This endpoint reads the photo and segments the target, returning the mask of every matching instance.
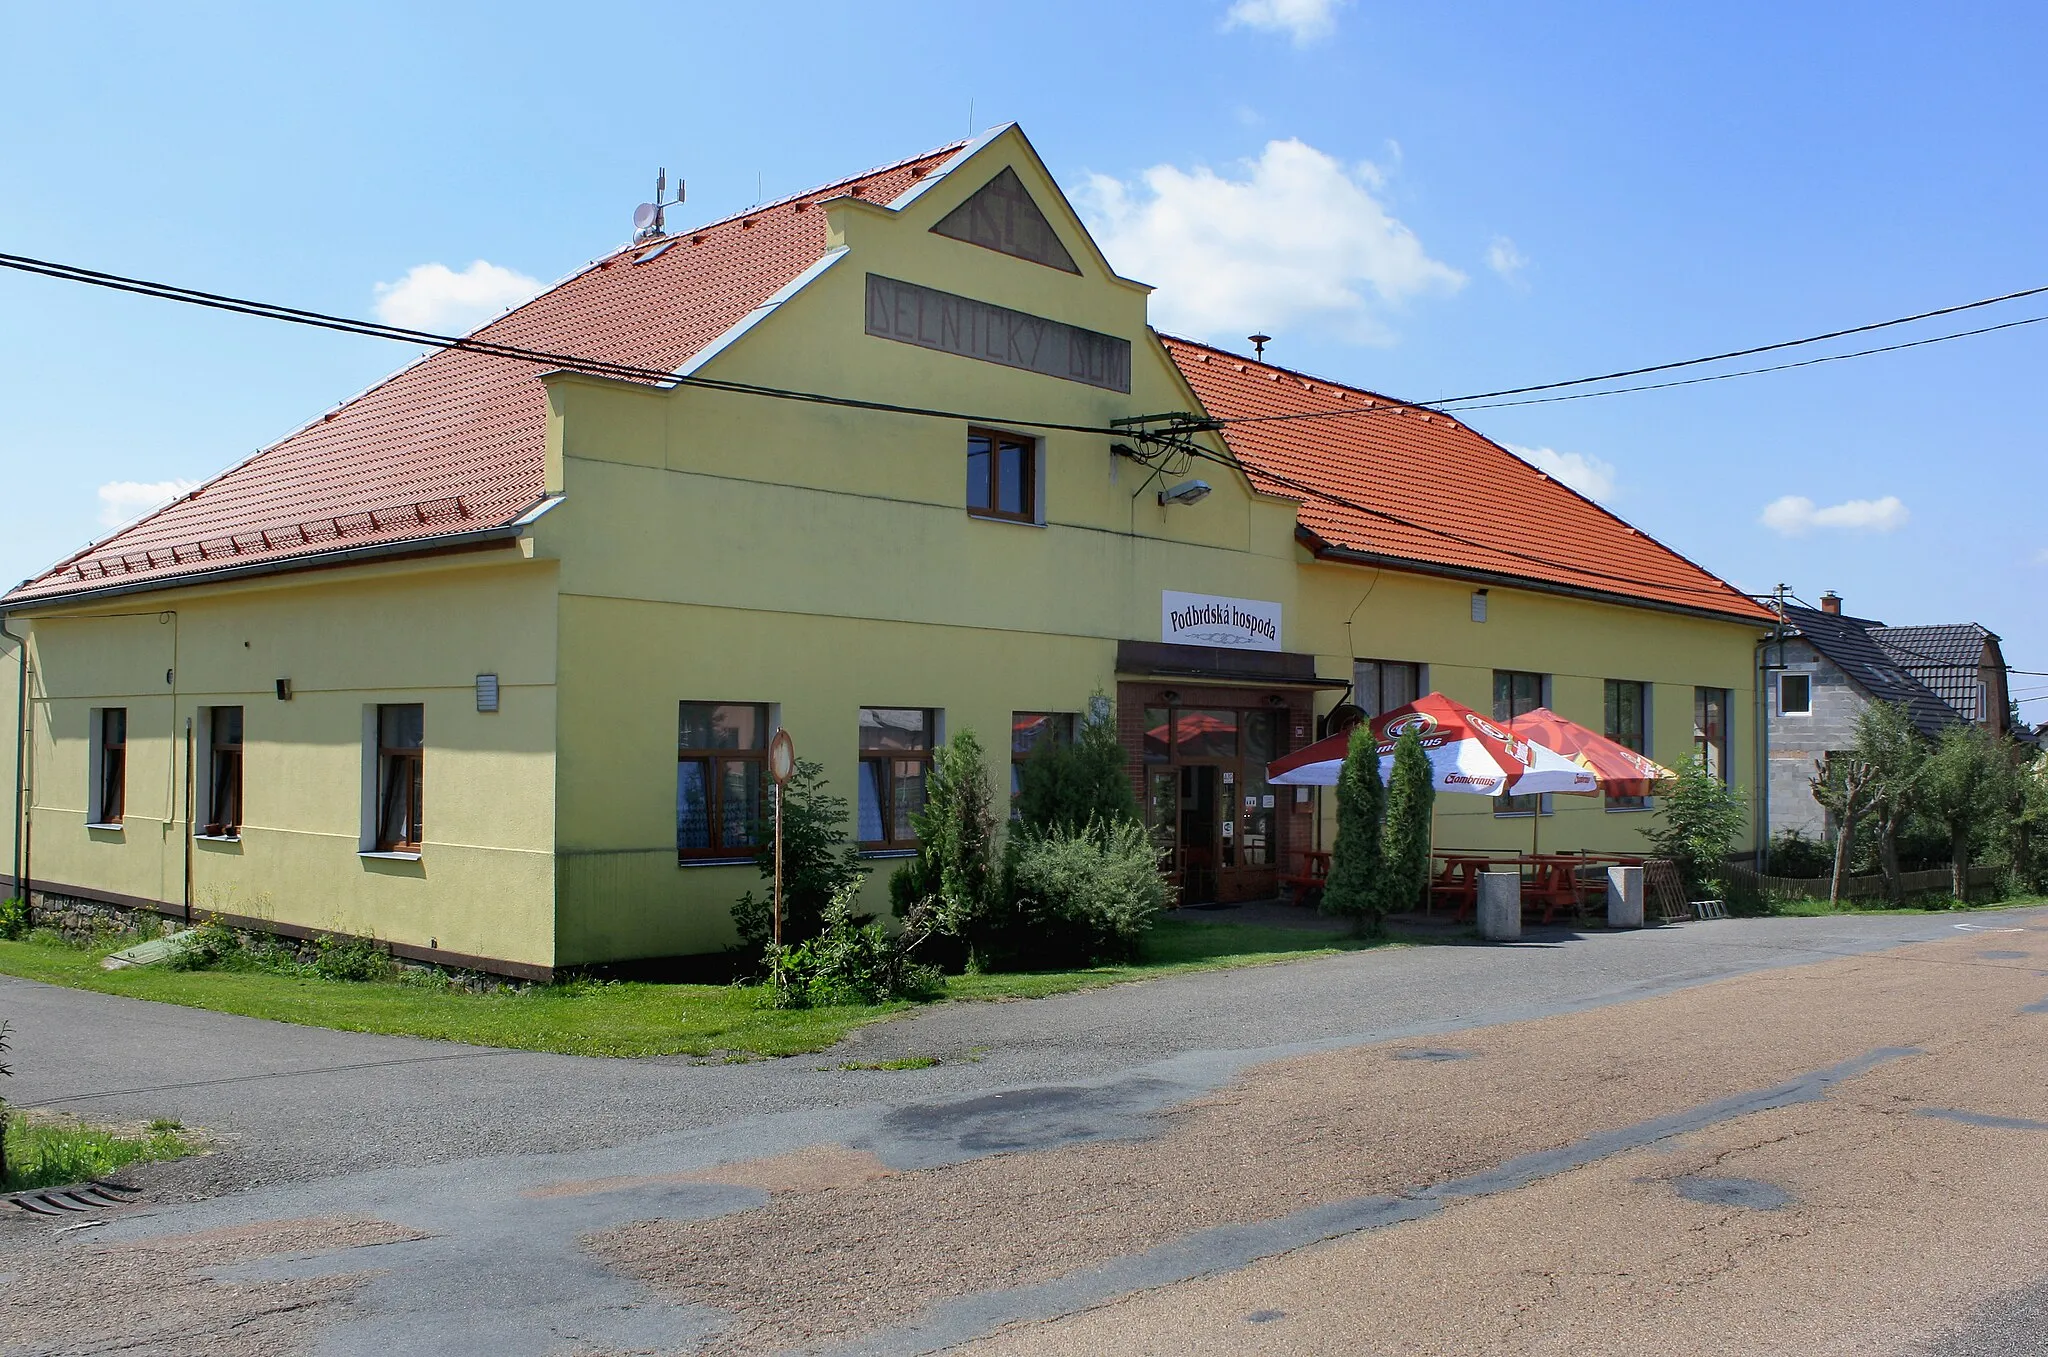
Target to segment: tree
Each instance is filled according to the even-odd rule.
[[[1109,827],[1123,822],[1142,823],[1142,814],[1125,765],[1125,754],[1117,739],[1112,705],[1099,692],[1093,698],[1071,745],[1042,738],[1023,765],[1017,810],[1022,825],[1035,831],[1079,833],[1095,822]]]
[[[857,887],[869,872],[848,834],[848,804],[845,798],[829,794],[821,763],[799,759],[782,795],[783,889],[783,942],[788,948],[818,935],[826,909],[832,900],[850,887]],[[731,910],[742,950],[750,962],[762,956],[772,937],[772,883],[760,900],[749,890]],[[775,860],[772,821],[764,821],[758,832],[757,866],[763,879],[773,883]]]
[[[2003,828],[2002,820],[2009,812],[2015,769],[2003,742],[1986,730],[1968,722],[1948,727],[1925,761],[1919,783],[1924,812],[1948,831],[1951,854],[1951,895],[1958,901],[1967,901],[1968,871],[1975,845],[1993,842]]]
[[[1401,909],[1415,906],[1427,887],[1432,847],[1432,822],[1435,791],[1432,769],[1418,734],[1411,729],[1403,732],[1397,740],[1387,790],[1384,836],[1389,901]]]
[[[1645,831],[1660,855],[1674,862],[1694,899],[1721,893],[1720,869],[1748,822],[1744,797],[1697,757],[1681,767],[1674,783],[1660,798],[1661,826]]]
[[[911,816],[919,838],[918,859],[910,871],[937,930],[963,939],[975,950],[987,947],[986,930],[1000,901],[1001,887],[995,856],[996,821],[987,763],[975,732],[964,728],[934,754],[923,807]]]
[[[1829,906],[1838,908],[1859,821],[1876,805],[1877,771],[1851,753],[1831,751],[1815,763],[1815,775],[1810,781],[1816,802],[1835,816],[1837,830],[1830,885]]]
[[[1857,717],[1853,755],[1873,771],[1872,812],[1877,826],[1880,868],[1886,880],[1888,897],[1894,906],[1904,905],[1904,889],[1899,867],[1898,838],[1917,805],[1928,752],[1926,741],[1912,723],[1909,712],[1901,703],[1873,703]]]
[[[1337,829],[1328,881],[1320,901],[1323,912],[1350,918],[1357,932],[1377,934],[1384,926],[1387,886],[1384,849],[1385,792],[1380,776],[1377,743],[1367,725],[1354,726],[1337,785]]]

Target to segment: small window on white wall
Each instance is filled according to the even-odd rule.
[[[1786,672],[1779,676],[1779,715],[1806,715],[1811,713],[1811,674]]]

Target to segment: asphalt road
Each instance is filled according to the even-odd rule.
[[[15,1100],[112,1120],[170,1115],[219,1136],[222,1153],[143,1173],[153,1204],[61,1239],[17,1224],[1,1234],[0,1351],[126,1350],[227,1352],[926,1351],[973,1343],[1010,1351],[1636,1351],[1797,1351],[2041,1353],[2048,1278],[2048,1040],[2048,911],[1984,915],[1726,922],[1499,947],[1420,947],[1173,979],[1030,1002],[943,1006],[864,1031],[829,1056],[731,1066],[553,1057],[303,1029],[0,979],[0,1010],[20,1031]],[[844,1071],[838,1062],[902,1054],[940,1057],[931,1070]],[[155,1300],[145,1316],[119,1300],[145,1285]]]

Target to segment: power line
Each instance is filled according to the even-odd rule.
[[[1762,345],[1591,376],[1442,398],[1435,402],[1402,402],[1428,408],[1441,408],[1624,379],[1747,357],[1904,325],[2048,293],[2048,284],[1885,320]],[[1238,417],[1221,421],[1228,424],[1281,422],[1373,413],[1370,409],[1342,407],[1271,415]],[[1940,337],[1958,338],[2006,327],[2001,326]],[[1662,383],[1624,390],[1660,389]],[[1754,369],[1758,372],[1782,370],[1779,366]],[[1891,348],[1878,348],[1864,353],[1887,352]],[[1619,391],[1588,394],[1623,394]],[[1864,356],[1860,352],[1839,357]]]
[[[0,254],[0,267],[103,288],[300,325],[443,349],[454,349],[597,376],[865,410],[979,423],[998,423],[1053,431],[1111,435],[1119,432],[1108,427],[977,415],[681,374],[665,369],[539,350],[472,336],[452,336],[180,287],[23,256]]]
[[[977,424],[1002,424],[1053,431],[1110,436],[1145,436],[1130,429],[983,415],[680,374],[665,369],[528,348],[474,336],[453,336],[198,290],[26,256],[0,253],[0,267],[77,283],[261,318],[412,344],[458,350],[609,378]],[[1250,467],[1234,456],[1219,456],[1190,443],[1181,446],[1194,454],[1350,510],[1474,549],[1551,569],[1640,588],[1667,590],[1721,599],[1742,596],[1729,587],[1710,589],[1620,575],[1479,541],[1368,506],[1274,472]],[[2048,292],[2044,286],[1884,321],[1726,353],[1589,377],[1450,398],[1439,404],[1451,404],[1599,382],[1782,349],[1954,313]],[[1203,421],[1205,426],[1394,412],[1390,406]]]
[[[1899,351],[2041,323],[2048,320],[2048,314],[1910,341],[1783,363],[1677,380],[1553,396],[1456,406],[1457,413],[1587,399],[1597,397],[1660,390],[1796,369],[1855,358]]]

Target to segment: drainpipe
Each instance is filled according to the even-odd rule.
[[[26,719],[28,696],[28,665],[25,638],[7,630],[7,615],[0,612],[0,636],[15,645],[19,666],[17,706],[14,727],[16,752],[14,781],[13,816],[11,824],[11,880],[17,893],[26,903],[27,889],[23,877],[23,792],[26,776]]]

